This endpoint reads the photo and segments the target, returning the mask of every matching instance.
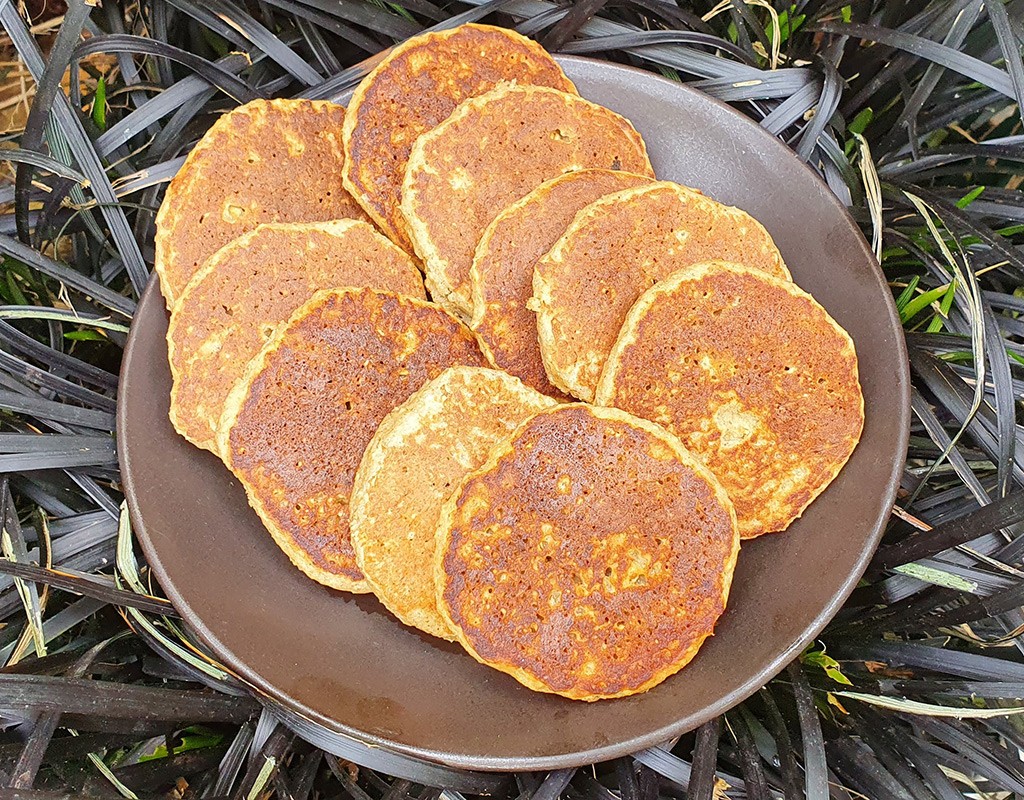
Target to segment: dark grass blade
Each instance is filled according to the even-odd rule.
[[[953,720],[942,720],[926,717],[914,718],[914,725],[923,730],[966,758],[974,765],[975,769],[1009,791],[1018,792],[1024,791],[1024,775],[1021,770],[1024,766],[1018,757],[1007,749],[999,746],[975,732],[961,722]]]
[[[821,22],[814,25],[814,29],[824,32],[860,38],[899,48],[986,85],[1010,98],[1014,98],[1014,87],[1006,72],[957,50],[923,37],[871,25]]]
[[[333,16],[329,13],[315,9],[291,0],[267,0],[268,4],[295,14],[298,27],[308,42],[312,42],[325,74],[335,74],[342,69],[320,34],[321,31],[329,32],[351,43],[366,53],[377,53],[380,49],[380,42],[342,21],[349,18]],[[322,83],[322,78],[318,76],[316,84]]]
[[[41,715],[35,723],[31,733],[12,771],[8,786],[13,789],[30,788],[43,761],[60,719],[60,711],[50,711]],[[82,655],[67,672],[67,677],[80,679],[85,675],[92,664],[113,640],[107,639],[95,645]]]
[[[1024,491],[1017,491],[976,511],[945,523],[929,531],[914,532],[895,544],[885,546],[878,551],[872,565],[873,569],[887,569],[932,555],[980,537],[985,534],[1009,527],[1024,520]]]
[[[39,368],[17,357],[0,351],[0,367],[9,374],[17,376],[30,385],[50,390],[59,395],[82,403],[97,409],[113,413],[116,407],[115,401],[111,398]]]
[[[139,720],[151,722],[181,722],[190,723],[243,722],[251,717],[259,706],[249,698],[233,697],[192,690],[188,691],[82,679],[67,679],[39,676],[0,674],[0,708],[30,711],[56,711],[69,714],[89,715],[108,719]]]
[[[187,67],[240,104],[264,96],[235,75],[217,65],[174,46],[142,37],[123,34],[110,34],[85,40],[75,48],[75,58],[80,59],[95,53],[123,53],[153,55],[168,59]]]
[[[764,722],[776,744],[777,756],[779,760],[781,783],[786,798],[803,798],[803,775],[796,759],[796,749],[785,720],[773,693],[770,688],[766,687],[760,691],[758,696],[764,706],[764,715],[760,717]],[[696,771],[697,755],[695,749],[694,765]]]
[[[841,96],[843,83],[838,71],[831,63],[824,61],[822,65],[824,78],[821,94],[815,107],[814,115],[801,134],[796,150],[797,154],[806,161],[810,158],[815,148],[825,132],[830,120],[837,110]]]
[[[97,137],[95,144],[98,153],[104,156],[108,155],[127,142],[141,131],[157,123],[162,119],[176,110],[186,101],[205,92],[210,82],[197,75],[190,75],[166,87],[162,92],[151,98],[118,121]],[[250,58],[240,53],[232,53],[211,63],[228,74],[235,76],[251,64]],[[167,62],[163,59],[157,59],[159,65]],[[244,88],[248,89],[247,85],[242,82]]]
[[[829,796],[827,768],[823,734],[820,720],[815,709],[809,684],[798,662],[792,662],[786,670],[792,682],[792,688],[795,696],[802,742],[805,783],[804,789],[807,800],[826,800]]]
[[[101,600],[108,603],[174,617],[176,613],[167,601],[160,598],[144,596],[118,589],[100,579],[56,569],[49,569],[32,564],[14,563],[0,559],[0,575],[10,575]]]
[[[620,34],[622,38],[602,37],[595,40],[582,39],[574,42],[567,42],[558,48],[559,52],[570,54],[586,54],[606,49],[617,41],[630,47],[664,44],[696,45],[722,51],[749,65],[749,54],[733,43],[714,35],[698,31],[645,31],[628,34]],[[734,81],[722,81],[722,83],[731,85]],[[709,84],[699,84],[704,89]]]
[[[106,173],[67,97],[61,92],[56,92],[52,110],[61,134],[67,137],[67,144],[83,172],[90,181],[93,194],[103,206],[101,211],[109,226],[111,238],[127,268],[137,294],[141,293],[149,276],[138,242],[132,237],[124,211],[118,205]],[[0,22],[7,32],[21,57],[38,82],[42,77],[45,62],[42,55],[23,22],[9,0],[0,1]],[[53,79],[60,80],[58,72]]]
[[[694,748],[690,779],[687,791],[687,800],[712,800],[715,787],[718,748],[721,725],[721,717],[717,717],[698,728]]]
[[[899,117],[893,125],[889,135],[882,143],[887,150],[894,144],[905,128],[909,131],[912,125],[916,126],[918,115],[943,76],[943,70],[938,64],[930,64],[906,102]],[[942,45],[955,50],[960,48],[980,14],[981,8],[976,5],[969,5],[961,13],[956,16],[945,35]],[[911,148],[918,148],[918,136],[910,136]]]
[[[1015,394],[1009,361],[1005,356],[1003,338],[991,308],[982,302],[982,314],[989,357],[989,368],[988,373],[993,381],[994,407],[998,448],[996,459],[998,482],[997,497],[1005,497],[1011,490],[1013,469],[1016,459],[1016,445]]]
[[[576,36],[582,26],[607,4],[608,0],[582,0],[572,6],[567,14],[553,26],[544,38],[541,43],[547,50],[554,52],[558,51],[567,43]]]
[[[44,154],[31,150],[17,148],[19,149],[5,149],[0,152],[0,160],[8,161],[18,164],[26,164],[34,167],[77,182],[81,184],[88,184],[88,179],[75,169]],[[29,190],[26,190],[25,195],[29,195]],[[27,218],[27,210],[24,214]]]
[[[354,0],[301,0],[304,5],[317,9],[321,12],[393,39],[403,39],[421,32],[422,27],[402,16],[373,3],[361,3]],[[413,2],[415,3],[399,3],[412,10],[422,13],[426,12],[428,16],[445,16],[438,14],[439,8],[431,3]],[[442,21],[448,24],[455,16]]]
[[[127,317],[133,313],[135,305],[133,301],[115,292],[87,277],[21,243],[12,237],[0,234],[0,253],[27,265],[44,275],[55,279],[106,307]]]
[[[114,415],[109,412],[77,407],[66,403],[44,399],[34,394],[26,394],[0,389],[0,409],[18,413],[49,423],[56,422],[99,430],[112,430],[114,426]]]
[[[887,771],[868,746],[861,741],[852,737],[846,737],[829,742],[828,750],[830,761],[844,778],[862,787],[869,797],[885,797],[894,800],[916,800],[913,796]]]
[[[564,769],[550,772],[538,788],[531,796],[533,800],[557,800],[568,785],[576,771],[575,769]]]
[[[1024,681],[1024,666],[1014,661],[927,645],[905,642],[882,642],[858,643],[855,648],[843,642],[838,642],[834,645],[836,658],[849,658],[877,661],[893,666],[904,666],[967,679]]]
[[[735,733],[740,753],[742,771],[746,792],[746,797],[750,800],[769,800],[770,796],[768,784],[754,740],[752,733],[743,715],[733,715],[731,729]]]
[[[639,794],[635,764],[631,758],[621,758],[616,760],[614,766],[615,774],[618,785],[621,800],[638,800]]]
[[[264,53],[281,67],[298,80],[308,86],[317,84],[323,79],[320,75],[274,34],[242,9],[227,0],[204,0],[203,7],[206,12],[215,16],[225,25],[238,32],[249,42]]]
[[[535,0],[473,1],[442,9],[429,1],[273,0],[266,2],[144,0],[139,9],[113,0],[83,21],[89,37],[66,58],[91,70],[99,54],[116,56],[119,70],[108,74],[106,131],[91,118],[92,83],[56,92],[45,128],[49,150],[13,150],[11,161],[31,167],[37,183],[16,198],[40,204],[21,216],[37,243],[57,238],[58,254],[0,243],[2,253],[29,297],[0,301],[0,466],[24,471],[11,476],[28,559],[39,551],[37,506],[49,512],[53,571],[23,562],[10,566],[33,585],[52,589],[43,628],[47,642],[71,642],[77,655],[125,623],[114,611],[128,603],[158,616],[168,611],[161,600],[114,592],[108,580],[75,572],[104,570],[112,557],[119,492],[110,443],[114,378],[134,302],[124,295],[141,287],[146,265],[131,254],[152,252],[153,217],[164,184],[211,121],[243,97],[288,94],[334,97],[360,80],[386,47],[429,24],[438,29],[474,19],[511,25],[567,52],[596,54],[670,74],[738,107],[795,147],[866,227],[870,224],[859,176],[850,164],[853,117],[870,106],[873,115],[863,131],[884,183],[884,267],[897,295],[912,274],[925,292],[949,280],[949,267],[907,197],[908,191],[929,203],[951,246],[985,291],[980,310],[965,303],[962,291],[937,328],[930,309],[911,322],[915,424],[900,510],[934,528],[919,532],[902,520],[891,525],[878,561],[841,616],[821,637],[858,690],[960,707],[971,697],[1019,705],[1021,649],[1005,637],[1020,621],[1024,524],[983,516],[1024,489],[1024,431],[1016,425],[1015,401],[1024,391],[1024,369],[1006,352],[1024,357],[1023,235],[1006,226],[1024,221],[1019,182],[1024,136],[1006,98],[1019,96],[1019,2],[996,8],[983,0],[937,0],[924,6],[800,2],[775,8],[807,19],[782,45],[782,67],[771,71],[756,48],[771,50],[767,10],[745,3],[702,21],[711,5],[690,9],[656,0],[571,5]],[[926,731],[909,717],[859,705],[851,718],[824,700],[838,686],[816,668],[796,668],[729,716],[742,741],[711,739],[710,728],[676,744],[571,775],[477,776],[360,746],[342,747],[275,707],[253,723],[225,722],[222,749],[112,769],[143,794],[170,789],[174,771],[188,774],[190,796],[335,796],[461,800],[461,792],[511,798],[546,791],[569,798],[614,796],[627,800],[706,795],[715,775],[730,783],[729,795],[841,797],[962,797],[968,790],[943,774],[940,764],[970,775],[988,792],[1015,786],[1022,775],[1012,748],[1024,740],[1008,721],[963,721]],[[181,661],[158,639],[139,627],[128,638],[140,651],[109,650],[96,677],[116,687],[165,681],[191,696],[233,696],[246,692],[235,680],[220,681]],[[180,723],[71,713],[59,719],[94,736],[161,736]],[[63,764],[60,732],[50,743],[32,786],[112,791],[99,777]],[[9,655],[26,624],[11,574],[0,577],[0,655]],[[0,16],[38,79],[46,62],[8,1]],[[940,588],[893,570],[911,564],[972,582],[970,591]],[[985,327],[983,407],[969,420],[978,368],[971,356],[971,333]],[[364,767],[330,763],[275,724],[279,716],[304,737]],[[72,663],[29,655],[17,668],[55,677]],[[62,311],[68,299],[77,310],[8,319],[38,304]],[[927,470],[966,422],[968,429],[936,471]],[[106,341],[72,343],[63,333],[99,331]],[[15,215],[0,211],[0,235],[16,232]],[[263,748],[275,758],[270,774],[260,775]],[[965,208],[957,203],[973,187],[985,187]],[[72,213],[63,203],[91,201],[88,211]],[[0,187],[0,201],[11,203],[16,192]],[[23,745],[0,766],[9,772]],[[331,767],[349,776],[340,788]],[[0,269],[0,293],[11,290]],[[749,782],[733,777],[746,766]]]
[[[302,35],[306,45],[318,63],[322,72],[326,74],[334,74],[340,71],[342,67],[327,42],[318,26],[313,24],[303,16],[296,16],[296,25]]]
[[[896,729],[895,725],[878,715],[859,710],[852,720],[855,728],[860,734],[863,740],[870,743],[872,753],[906,793],[915,800],[932,800],[932,791],[922,779],[914,767],[918,765],[907,760],[900,749],[900,744],[906,737],[906,731]]]
[[[16,353],[44,364],[50,368],[73,376],[95,387],[113,390],[117,388],[117,376],[105,370],[73,356],[55,349],[22,332],[7,322],[0,321],[0,341]],[[6,309],[0,305],[0,318]]]
[[[989,17],[990,22],[998,40],[1007,70],[1010,76],[1016,100],[1019,108],[1024,108],[1024,61],[1021,54],[1021,19],[1017,17],[1016,22],[1017,31],[1014,31],[1006,5],[1000,0],[985,0],[984,5]]]
[[[21,148],[26,151],[39,151],[43,145],[45,128],[49,117],[50,109],[61,90],[60,81],[91,8],[82,0],[72,0],[68,5],[68,11],[65,16],[46,65],[39,79],[39,87],[21,139]],[[15,215],[20,240],[27,244],[31,242],[27,219],[29,202],[28,191],[32,177],[32,164],[24,162],[17,166],[15,186]]]

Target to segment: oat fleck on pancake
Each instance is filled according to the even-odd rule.
[[[404,180],[401,206],[417,255],[424,261],[427,287],[433,299],[468,320],[472,312],[469,275],[475,249],[485,228],[502,210],[550,178],[582,168],[606,168],[653,176],[643,140],[628,121],[607,109],[570,94],[543,87],[502,85],[486,94],[464,101],[445,122],[418,139],[409,158]]]
[[[216,451],[216,438],[227,395],[279,324],[285,322],[295,310],[321,288],[368,287],[426,299],[422,279],[412,259],[364,221],[349,220],[317,223],[267,223],[225,245],[194,275],[176,303],[167,335],[169,360],[174,381],[171,394],[170,417],[177,431],[196,446]]]
[[[271,338],[227,400],[219,448],[247,492],[249,500],[280,547],[305,574],[324,585],[363,593],[370,590],[357,567],[349,533],[349,503],[353,478],[367,444],[383,418],[421,386],[454,364],[484,365],[471,331],[434,304],[410,297],[363,288],[319,291]]]
[[[399,207],[402,183],[409,154],[416,139],[445,120],[463,100],[488,92],[503,81],[546,86],[575,94],[575,88],[552,57],[541,46],[511,30],[487,25],[469,24],[446,30],[416,36],[399,45],[359,84],[350,102],[343,129],[346,160],[344,175],[346,188],[393,240],[412,253],[412,248]]]
[[[630,307],[645,289],[679,269],[705,260],[720,259],[741,263],[787,279],[789,275],[778,249],[763,226],[743,211],[719,203],[690,188],[664,181],[611,194],[583,209],[548,254],[536,263],[531,306],[537,311],[538,336],[544,364],[550,380],[562,391],[590,402],[606,358]]]
[[[500,213],[485,230],[476,249],[470,275],[473,305],[472,327],[479,337],[482,349],[492,364],[511,373],[539,391],[553,396],[566,397],[547,379],[538,344],[536,314],[526,306],[533,294],[532,284],[534,265],[555,243],[565,231],[579,210],[607,194],[651,183],[650,178],[621,171],[598,169],[589,169],[564,174],[544,183]]]
[[[676,438],[655,425],[615,410],[572,404],[544,411],[522,425],[482,468],[472,472],[443,508],[436,558],[438,605],[464,647],[478,660],[511,675],[532,689],[589,701],[645,692],[688,664],[724,610],[739,547],[735,516],[727,495],[709,471],[685,451]]]
[[[511,436],[512,431],[532,415],[556,403],[511,376],[495,370],[472,367],[452,367],[420,389],[384,419],[363,456],[352,491],[351,534],[358,565],[378,597],[402,622],[448,640],[455,638],[437,609],[434,572],[435,537],[442,505],[471,470],[481,466],[496,446]]]
[[[168,188],[156,219],[155,269],[160,278],[162,292],[170,309],[195,272],[222,246],[260,224],[270,222],[312,222],[346,218],[369,219],[343,186],[341,173],[344,159],[340,133],[345,108],[326,101],[276,99],[253,101],[221,116],[193,149]]]
[[[785,530],[840,472],[858,443],[864,422],[864,407],[853,340],[812,297],[789,282],[734,264],[711,262],[684,269],[647,291],[634,306],[608,359],[595,402],[618,407],[666,426],[716,475],[733,500],[743,538]]]

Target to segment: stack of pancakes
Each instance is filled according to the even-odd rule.
[[[725,609],[741,539],[785,530],[830,483],[853,453],[864,421],[853,341],[817,302],[795,285],[768,231],[752,217],[688,187],[656,179],[643,140],[628,120],[581,97],[553,59],[535,43],[503,28],[467,25],[414,38],[395,48],[359,85],[348,108],[305,100],[257,100],[220,117],[191,153],[167,192],[157,219],[156,268],[171,316],[167,342],[173,382],[170,417],[180,435],[220,457],[245,488],[251,505],[283,552],[311,579],[338,590],[373,593],[405,624],[460,644],[476,659],[511,675],[531,689],[588,701],[644,692],[688,664]]]

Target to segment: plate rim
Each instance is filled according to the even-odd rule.
[[[580,751],[552,755],[499,757],[471,756],[405,744],[331,720],[274,688],[223,644],[181,596],[162,563],[135,505],[136,492],[126,448],[121,446],[127,414],[123,388],[130,380],[127,369],[135,343],[135,321],[134,316],[123,353],[119,377],[116,416],[117,454],[123,490],[135,536],[163,591],[197,638],[264,703],[268,701],[324,730],[326,734],[404,757],[411,757],[461,773],[538,771],[571,768],[624,756],[661,744],[687,732],[743,702],[782,671],[823,630],[841,608],[868,567],[883,534],[890,515],[882,514],[867,537],[861,554],[842,586],[806,627],[802,636],[738,687],[696,713],[627,740]],[[861,251],[872,267],[873,276],[883,287],[887,285],[883,272],[853,216],[816,171],[797,157],[791,148],[734,107],[687,84],[677,82],[645,69],[597,58],[556,54],[556,60],[616,71],[683,92],[726,110],[738,125],[756,128],[768,147],[776,150],[766,155],[792,159],[825,190],[826,199],[856,234]],[[900,405],[898,442],[902,455],[896,458],[880,499],[890,507],[895,501],[905,463],[911,424],[911,389],[909,361],[905,337],[891,292],[883,292],[890,322],[897,334],[895,343],[900,366],[893,382]],[[138,303],[158,290],[155,272]]]

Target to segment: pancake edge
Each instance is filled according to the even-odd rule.
[[[489,251],[495,232],[500,224],[537,199],[544,192],[550,190],[572,176],[588,172],[613,172],[613,170],[594,168],[561,174],[542,183],[530,192],[501,211],[484,230],[475,250],[469,276],[472,312],[468,325],[477,337],[480,348],[486,359],[497,369],[502,369],[497,363],[493,350],[478,330],[484,320],[486,313],[486,301],[484,297],[484,278],[479,265]],[[654,181],[637,173],[621,171],[625,174]]]
[[[482,374],[487,378],[500,380],[511,394],[526,396],[532,401],[549,398],[526,385],[513,375],[497,369],[464,365],[450,367],[416,391],[404,402],[391,411],[381,422],[366,449],[355,476],[350,503],[350,533],[357,564],[374,593],[384,606],[402,623],[449,641],[455,641],[456,637],[446,619],[436,608],[436,595],[434,609],[444,626],[443,630],[434,625],[435,619],[429,614],[400,613],[365,568],[365,551],[364,530],[369,526],[366,520],[368,504],[384,462],[386,449],[390,447],[389,440],[402,425],[422,399],[455,377]],[[502,440],[497,440],[493,446],[499,446]],[[427,624],[416,621],[426,618]],[[433,575],[433,560],[430,566]]]
[[[175,399],[178,392],[183,371],[191,366],[195,356],[184,359],[181,368],[176,363],[176,348],[173,337],[180,320],[178,310],[204,279],[214,272],[222,262],[236,251],[247,249],[253,239],[265,230],[288,231],[316,230],[341,238],[348,231],[359,226],[364,226],[390,248],[408,258],[408,254],[368,223],[362,220],[343,218],[342,219],[314,222],[280,222],[262,223],[252,230],[228,242],[208,258],[188,282],[171,309],[170,320],[165,338],[168,350],[168,361],[172,377],[171,400],[168,416],[176,432],[192,444],[215,454],[224,459],[216,433],[211,440],[198,440],[187,433],[179,425]],[[220,430],[223,424],[223,419],[216,424],[216,430]],[[413,265],[414,275],[420,276]]]
[[[838,335],[843,344],[842,351],[852,357],[853,366],[859,400],[858,412],[860,423],[851,452],[841,464],[826,472],[828,478],[781,528],[749,535],[741,533],[741,539],[750,540],[762,535],[784,532],[831,484],[846,465],[861,440],[865,419],[865,407],[863,389],[860,382],[859,363],[854,343],[849,334],[810,293],[805,291],[791,281],[781,279],[759,270],[723,260],[713,260],[695,264],[677,271],[645,291],[631,308],[603,369],[594,398],[595,405],[611,408],[615,398],[615,383],[625,351],[637,341],[637,325],[661,295],[671,294],[683,283],[697,281],[714,272],[736,272],[750,274],[799,299],[805,299],[821,310],[828,323]]]
[[[742,213],[757,226],[774,246],[774,241],[770,234],[756,218],[738,207],[726,205],[705,195],[698,190],[672,181],[653,181],[649,184],[625,189],[608,194],[581,209],[551,250],[536,263],[534,272],[532,308],[537,312],[538,336],[543,364],[552,384],[565,393],[588,402],[594,402],[594,391],[581,383],[579,376],[587,363],[579,358],[565,365],[557,359],[558,338],[554,332],[553,289],[555,284],[545,272],[544,266],[552,261],[561,262],[569,241],[591,222],[603,214],[606,207],[650,192],[668,189],[689,200],[711,203],[725,211]],[[791,280],[791,276],[777,247],[779,269]]]
[[[646,431],[671,449],[681,463],[695,472],[711,488],[720,504],[727,510],[732,524],[733,537],[731,552],[723,567],[722,601],[724,614],[741,545],[735,510],[725,490],[708,468],[689,452],[678,438],[657,424],[612,407],[595,406],[581,403],[565,403],[556,405],[530,417],[514,430],[504,443],[496,447],[485,464],[469,473],[443,505],[437,532],[434,567],[438,609],[464,649],[478,662],[509,675],[531,690],[588,702],[642,694],[678,672],[690,663],[713,630],[700,636],[675,662],[659,671],[638,687],[608,694],[589,695],[571,691],[561,692],[553,690],[530,672],[510,664],[485,661],[474,648],[463,630],[453,620],[444,597],[446,582],[444,558],[451,543],[451,533],[458,501],[469,483],[493,470],[503,458],[511,454],[520,435],[535,418],[568,407],[583,407],[596,418],[624,423]]]
[[[250,488],[247,482],[233,467],[229,442],[230,433],[241,412],[251,384],[265,368],[269,356],[278,349],[291,326],[307,316],[333,295],[355,294],[367,289],[351,287],[322,289],[318,291],[292,314],[288,320],[277,327],[260,352],[250,363],[245,373],[234,386],[227,398],[217,441],[224,462],[245,489],[249,504],[260,518],[278,546],[297,568],[317,583],[352,593],[369,593],[371,589],[365,578],[357,581],[324,569],[313,562],[303,549],[294,544],[293,538],[273,521],[260,499]],[[392,292],[375,292],[400,298],[416,304],[428,305],[426,301]]]
[[[581,102],[598,109],[621,121],[634,136],[641,153],[650,165],[645,141],[629,120],[613,111],[578,96],[547,87],[522,85],[504,81],[489,92],[464,100],[443,123],[419,137],[414,144],[407,163],[401,191],[400,211],[406,222],[416,254],[424,264],[425,283],[434,301],[449,309],[460,319],[469,319],[472,313],[471,298],[463,298],[451,283],[446,273],[450,263],[448,259],[442,258],[426,227],[416,212],[417,194],[414,182],[419,171],[427,171],[425,152],[428,145],[445,134],[450,127],[491,102],[513,91],[522,91],[528,94],[555,94]]]
[[[218,117],[189,153],[182,165],[169,183],[162,202],[155,218],[154,249],[154,270],[158,276],[161,292],[168,310],[172,309],[177,299],[167,275],[167,270],[171,244],[168,240],[170,227],[177,219],[176,208],[179,202],[179,196],[189,188],[201,166],[202,153],[216,147],[214,139],[223,132],[231,115],[257,108],[275,108],[283,111],[295,109],[309,103],[316,109],[335,108],[345,109],[339,104],[324,100],[309,100],[285,98],[264,99],[259,98],[234,108]]]
[[[342,172],[343,187],[351,195],[378,227],[402,249],[411,250],[414,246],[403,214],[399,207],[395,222],[387,219],[375,205],[367,200],[365,187],[357,181],[350,157],[352,139],[361,107],[370,86],[396,59],[408,51],[434,42],[447,40],[464,28],[474,28],[498,33],[542,55],[557,66],[567,85],[576,91],[576,87],[564,73],[549,52],[538,43],[508,28],[477,23],[466,23],[450,29],[419,34],[397,45],[360,81],[349,101],[344,117],[342,129],[342,145],[345,157]]]

